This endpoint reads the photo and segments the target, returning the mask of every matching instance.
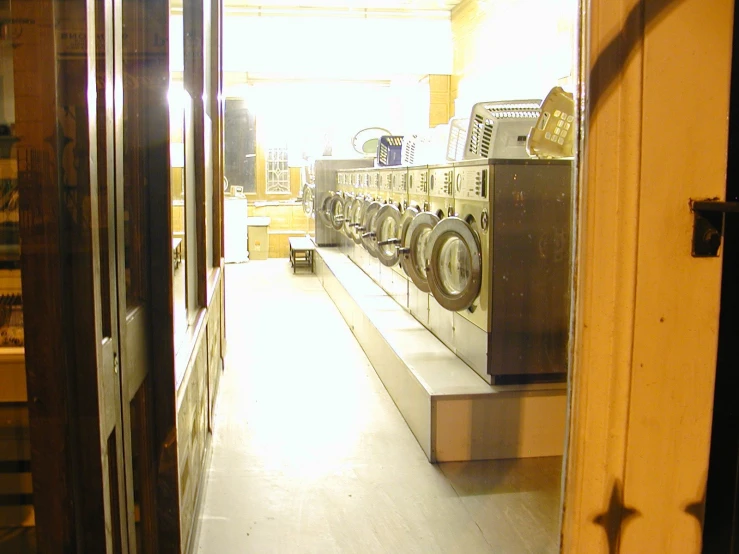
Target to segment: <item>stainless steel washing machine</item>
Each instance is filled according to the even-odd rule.
[[[380,189],[380,177],[378,169],[373,169],[368,171],[367,176],[368,187],[365,202],[365,207],[362,216],[362,225],[358,228],[362,233],[361,237],[363,245],[368,255],[362,268],[369,277],[378,284],[380,283],[380,268],[381,264],[377,258],[377,245],[375,224],[378,213],[383,204]]]
[[[454,166],[450,164],[438,166],[429,166],[429,212],[438,218],[437,225],[446,219],[454,216],[455,212],[454,192],[455,178]],[[431,332],[453,351],[455,351],[454,340],[454,320],[453,313],[446,309],[436,300],[432,293],[429,297],[429,314],[428,327]],[[428,272],[428,255],[430,252],[427,248],[423,254],[427,261],[426,268]],[[432,228],[424,238],[429,239]]]
[[[316,245],[321,246],[339,246],[342,242],[342,235],[334,223],[331,209],[337,207],[331,204],[332,198],[337,190],[338,180],[338,171],[354,168],[372,167],[374,160],[365,158],[345,159],[336,159],[329,157],[317,159],[315,163],[315,182],[316,230]]]
[[[356,233],[357,221],[355,211],[361,205],[363,194],[362,189],[358,186],[361,170],[354,170],[347,171],[347,181],[348,197],[345,203],[345,209],[344,232],[348,238],[347,255],[351,259],[357,264]]]
[[[499,384],[562,381],[566,380],[570,284],[571,162],[564,160],[496,160],[489,163],[465,162],[456,165],[455,192],[456,216],[442,220],[431,232],[427,245],[429,260],[428,283],[436,301],[453,315],[455,349],[458,355],[490,383]]]
[[[408,302],[409,312],[422,324],[428,328],[428,313],[429,291],[425,270],[426,261],[423,246],[412,248],[418,244],[412,240],[411,226],[417,217],[422,216],[425,224],[420,223],[414,227],[415,232],[419,234],[426,232],[428,225],[433,226],[438,218],[428,213],[429,207],[429,174],[427,166],[416,166],[408,168],[408,205],[400,221],[400,266],[409,278]]]
[[[330,218],[332,222],[338,223],[338,228],[335,227],[339,233],[339,242],[338,246],[343,254],[347,254],[346,241],[343,235],[345,224],[346,188],[346,181],[348,180],[347,171],[337,171],[337,182],[330,208],[328,208]]]
[[[352,204],[355,197],[354,182],[354,172],[357,170],[351,170],[344,172],[339,172],[339,182],[338,191],[342,198],[342,213],[341,217],[342,225],[341,229],[342,237],[342,252],[348,256],[352,256],[354,244],[350,236],[351,226],[350,213]]]
[[[488,334],[490,330],[490,288],[491,206],[490,175],[492,170],[487,161],[471,161],[455,164],[454,192],[455,216],[442,219],[430,234],[426,254],[429,260],[428,281],[434,304],[451,316],[453,331],[452,343],[458,356],[483,377],[487,375],[487,364]]]
[[[333,230],[336,231],[333,245],[339,248],[342,252],[346,252],[347,239],[343,232],[344,227],[346,198],[345,193],[345,183],[346,173],[342,171],[337,171],[337,180],[335,190],[328,195],[325,201],[324,208],[324,219],[328,221]]]
[[[381,230],[379,224],[381,211],[393,201],[393,178],[395,167],[384,167],[379,169],[378,173],[379,185],[379,199],[381,207],[372,225],[373,237],[376,243],[375,250],[379,267],[379,279],[378,283],[381,287],[388,295],[392,295],[392,271],[384,263],[382,259],[382,248],[379,244]]]
[[[407,179],[408,167],[392,168],[390,174],[390,190],[387,197],[387,202],[380,210],[377,217],[376,224],[378,250],[378,258],[382,265],[381,286],[397,303],[407,310],[408,306],[408,280],[399,263],[400,255],[399,247],[400,241],[401,220],[408,203]]]
[[[301,202],[303,211],[306,216],[306,225],[305,229],[308,236],[315,236],[315,184],[304,183],[302,187],[301,196]]]
[[[365,231],[363,225],[365,211],[371,201],[369,194],[369,183],[370,179],[369,170],[364,169],[362,170],[357,170],[355,177],[355,186],[357,189],[357,194],[355,200],[352,205],[352,239],[354,243],[354,262],[365,271],[368,262],[369,254],[364,247],[362,237]]]

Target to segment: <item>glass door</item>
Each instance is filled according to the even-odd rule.
[[[429,261],[427,274],[430,291],[442,307],[451,311],[458,311],[468,309],[480,293],[482,277],[482,258],[479,239],[465,220],[455,217],[448,217],[439,222],[430,234],[428,239],[426,255]]]
[[[382,264],[388,267],[392,267],[398,263],[399,255],[398,251],[400,224],[402,216],[397,204],[390,203],[381,207],[377,216],[376,224],[377,232],[377,248],[378,258]]]
[[[404,256],[403,267],[406,272],[418,289],[424,292],[430,292],[428,281],[427,272],[428,260],[426,256],[428,240],[433,229],[439,222],[439,217],[435,214],[428,212],[424,212],[415,216],[409,225],[404,237],[403,246]]]

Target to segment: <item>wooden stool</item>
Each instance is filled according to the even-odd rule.
[[[297,267],[305,267],[309,268],[312,274],[314,268],[313,261],[313,256],[315,249],[315,245],[311,239],[306,237],[289,237],[289,258],[295,274]]]

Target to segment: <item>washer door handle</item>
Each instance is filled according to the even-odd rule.
[[[378,242],[378,246],[383,246],[391,244],[398,244],[400,241],[396,238],[392,238],[390,239]]]

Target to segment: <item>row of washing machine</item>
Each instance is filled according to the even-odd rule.
[[[564,381],[567,369],[567,342],[569,329],[571,196],[571,160],[475,160],[445,165],[380,168],[339,169],[335,173],[334,187],[319,199],[316,224],[336,233],[334,243],[391,296],[490,384]]]

